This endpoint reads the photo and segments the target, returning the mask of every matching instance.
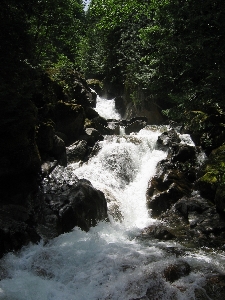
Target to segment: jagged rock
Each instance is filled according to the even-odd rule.
[[[41,172],[43,175],[43,177],[49,175],[54,169],[58,164],[58,161],[56,160],[52,161],[45,161],[41,166]]]
[[[180,145],[175,144],[177,145],[173,145],[170,149],[170,152],[169,152],[172,157],[172,161],[175,162],[180,162],[184,163],[188,161],[189,160],[195,159],[196,151],[195,147],[194,146],[186,145],[178,144]]]
[[[84,141],[86,142],[88,147],[94,147],[94,146],[98,141],[102,141],[104,138],[99,132],[99,131],[94,128],[86,128],[85,130],[85,134],[84,134],[80,136],[80,140]],[[91,149],[90,150],[91,152]]]
[[[99,221],[107,219],[107,204],[103,193],[93,187],[89,181],[84,179],[80,180],[74,175],[70,168],[65,169],[59,166],[54,169],[54,171],[48,176],[50,177],[44,179],[43,184],[43,190],[42,195],[46,204],[44,211],[44,219],[39,226],[38,231],[42,238],[47,239],[52,238],[62,233],[70,231],[76,226],[80,227],[83,230],[88,231],[91,226],[95,226]]]
[[[158,138],[156,146],[158,149],[167,150],[168,150],[168,148],[174,144],[179,144],[181,141],[177,133],[174,129],[169,130],[161,134]]]
[[[146,193],[147,201],[147,207],[153,211],[151,213],[153,217],[158,217],[161,213],[166,211],[168,209],[177,201],[182,197],[191,193],[191,189],[192,185],[186,178],[183,172],[176,170],[169,170],[165,174],[165,171],[160,177],[154,176],[150,182]]]
[[[77,79],[75,75],[75,77],[70,88],[70,97],[73,99],[75,99],[75,103],[81,105],[85,107],[96,107],[96,101],[97,95],[94,91],[90,89],[85,79],[81,78],[80,75]]]
[[[59,164],[66,167],[67,163],[66,149],[64,141],[59,137],[56,135],[54,135],[53,142],[53,147],[51,152],[54,158],[56,158]]]
[[[156,217],[160,217],[160,215],[168,209],[180,199],[185,196],[190,196],[193,189],[193,184],[196,178],[197,169],[195,167],[197,160],[197,156],[198,148],[182,143],[179,136],[176,131],[172,129],[160,135],[157,141],[157,148],[160,149],[167,150],[168,154],[166,159],[158,163],[156,175],[149,182],[146,194],[148,207],[152,210],[152,216]]]
[[[67,197],[68,203],[59,210],[59,217],[63,232],[67,232],[71,230],[76,226],[77,226],[86,231],[88,231],[91,226],[95,226],[99,221],[107,219],[107,207],[106,200],[103,193],[93,187],[89,181],[85,180],[80,180],[70,191]]]
[[[67,158],[69,163],[80,162],[78,161],[83,161],[88,151],[88,149],[87,142],[84,140],[80,140],[67,147],[66,150]]]
[[[125,129],[125,133],[128,134],[129,134],[133,132],[135,133],[138,132],[146,126],[147,124],[146,122],[138,119],[136,119],[132,122],[128,122],[130,123],[126,125]]]
[[[184,217],[188,218],[188,214],[191,212],[196,212],[200,214],[204,211],[212,207],[212,203],[211,203],[197,194],[197,195],[190,197],[184,197],[177,201],[174,206],[175,209],[184,215]]]
[[[207,200],[203,198],[198,194],[188,197],[184,197],[177,201],[171,208],[161,215],[161,221],[165,222],[169,228],[170,232],[175,235],[176,239],[180,242],[192,247],[200,247],[204,246],[211,247],[218,247],[222,249],[224,245],[225,231],[225,222],[221,216],[216,210],[215,205]]]
[[[143,238],[150,237],[155,238],[161,240],[171,240],[175,238],[175,236],[174,234],[170,232],[169,228],[168,228],[164,225],[160,223],[155,225],[155,224],[148,227],[144,229],[141,235],[141,237],[145,237]]]
[[[100,116],[94,118],[85,123],[86,130],[88,128],[92,128],[96,129],[99,133],[103,135],[107,135],[110,134],[110,129],[108,127],[108,123],[106,119]]]

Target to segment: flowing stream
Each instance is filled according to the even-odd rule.
[[[137,134],[114,136],[106,136],[104,141],[100,142],[101,148],[98,154],[87,163],[78,168],[76,164],[69,165],[65,170],[71,170],[80,178],[85,178],[91,181],[93,186],[103,191],[109,202],[109,216],[110,222],[101,222],[87,233],[75,227],[72,232],[64,234],[54,239],[44,246],[42,242],[37,245],[31,245],[23,249],[18,253],[9,253],[1,260],[0,269],[8,275],[0,283],[0,299],[9,300],[107,300],[113,299],[129,300],[144,297],[148,288],[152,293],[151,299],[195,299],[195,288],[203,289],[205,274],[217,269],[223,271],[223,266],[225,259],[222,254],[214,252],[190,251],[175,243],[140,238],[140,234],[143,228],[156,222],[148,213],[145,203],[145,193],[149,179],[154,175],[157,162],[165,158],[166,153],[155,149],[155,144],[161,128],[144,128]],[[177,261],[177,254],[172,249],[180,249],[181,253],[179,259],[188,263],[191,267],[190,274],[172,283],[167,282],[162,274],[166,266]],[[98,99],[96,110],[104,117],[118,119],[120,115],[115,111],[113,100]]]

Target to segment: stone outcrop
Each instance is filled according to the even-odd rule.
[[[47,239],[52,238],[62,233],[71,231],[76,226],[80,227],[83,230],[88,231],[91,226],[95,226],[99,221],[107,219],[107,206],[104,194],[100,191],[94,188],[90,182],[84,179],[80,180],[70,171],[69,167],[65,169],[63,167],[57,166],[49,176],[44,179],[42,188],[39,197],[43,198],[45,204],[43,218],[38,227],[38,231],[42,238]]]
[[[70,160],[77,161],[86,157],[92,152],[92,148],[98,140],[102,139],[101,134],[95,129],[90,133],[85,131],[85,118],[95,119],[95,123],[100,125],[106,120],[99,120],[99,116],[93,109],[96,104],[96,93],[90,89],[87,83],[79,73],[71,71],[67,75],[66,79],[69,87],[65,88],[51,79],[51,75],[45,74],[40,78],[40,88],[34,91],[31,100],[23,99],[17,94],[18,98],[12,99],[5,99],[2,104],[1,111],[0,137],[2,141],[0,153],[0,257],[6,252],[19,249],[30,242],[38,242],[42,236],[40,228],[46,228],[48,238],[71,229],[77,225],[86,230],[99,220],[106,217],[106,206],[103,194],[92,187],[90,183],[85,182],[77,184],[76,189],[71,190],[68,201],[62,206],[58,205],[58,211],[48,203],[45,196],[39,190],[40,183],[43,178],[50,175],[57,165],[66,166],[68,150]],[[54,199],[55,203],[54,207],[57,207],[57,201],[62,202],[58,196]],[[65,148],[73,143],[77,144],[71,149]],[[76,221],[72,221],[67,218],[68,214]],[[79,197],[85,200],[79,203]]]
[[[143,237],[150,236],[161,240],[175,239],[183,243],[188,246],[199,247],[203,246],[224,248],[225,226],[223,189],[222,180],[218,170],[223,171],[223,167],[224,155],[223,146],[213,151],[209,157],[204,163],[199,165],[199,160],[200,148],[183,143],[174,129],[164,133],[158,139],[157,145],[158,149],[168,150],[168,154],[166,159],[158,163],[156,175],[150,180],[146,195],[148,208],[151,210],[151,215],[164,222],[155,226],[151,226],[143,231]]]

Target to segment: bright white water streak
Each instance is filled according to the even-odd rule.
[[[154,145],[158,135],[159,131],[143,130],[137,135],[114,137],[108,137],[101,143],[102,149],[89,163],[79,168],[75,165],[69,165],[69,170],[73,169],[77,176],[89,179],[95,187],[104,191],[108,198],[114,199],[113,203],[119,204],[124,218],[122,223],[116,222],[110,217],[111,223],[101,222],[87,233],[75,228],[73,232],[61,235],[50,242],[45,246],[41,243],[37,245],[31,245],[16,254],[7,254],[0,264],[0,275],[5,278],[0,283],[0,299],[9,300],[128,300],[143,297],[149,287],[153,293],[152,300],[161,299],[195,299],[194,289],[203,284],[205,274],[224,265],[225,258],[217,253],[194,253],[186,252],[182,259],[190,264],[192,271],[189,276],[183,277],[172,284],[167,283],[162,275],[165,266],[177,260],[176,255],[168,250],[177,244],[158,242],[154,240],[141,240],[137,237],[143,227],[155,221],[149,217],[145,204],[145,193],[148,180],[154,175],[156,163],[165,157],[165,153],[154,149]]]
[[[99,115],[105,118],[106,119],[112,119],[119,120],[120,118],[120,114],[116,111],[115,106],[115,100],[113,99],[109,100],[102,98],[98,96],[97,97],[97,101],[95,110],[99,113]]]

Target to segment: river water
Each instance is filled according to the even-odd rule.
[[[72,232],[64,234],[54,239],[47,244],[30,245],[17,253],[11,253],[5,256],[1,263],[0,268],[7,276],[0,283],[0,299],[9,300],[105,300],[129,300],[143,297],[149,288],[152,292],[151,299],[195,299],[195,289],[204,287],[205,275],[216,270],[223,271],[225,257],[220,253],[209,251],[191,251],[176,243],[170,242],[161,242],[157,240],[144,240],[139,238],[142,229],[157,222],[150,215],[146,208],[145,201],[145,193],[149,179],[154,175],[157,162],[165,158],[167,153],[155,149],[155,144],[160,131],[160,127],[147,127],[137,134],[114,136],[106,136],[104,141],[100,142],[101,151],[87,163],[78,168],[76,164],[71,164],[67,168],[80,178],[85,178],[91,181],[93,186],[103,191],[108,199],[110,208],[109,222],[101,222],[87,233],[75,227]],[[186,262],[192,267],[189,275],[181,278],[172,284],[166,281],[162,274],[165,267],[177,261],[177,254],[172,249],[179,249],[182,253],[178,259]],[[98,99],[96,110],[104,117],[119,119],[119,115],[115,110],[113,100]]]

